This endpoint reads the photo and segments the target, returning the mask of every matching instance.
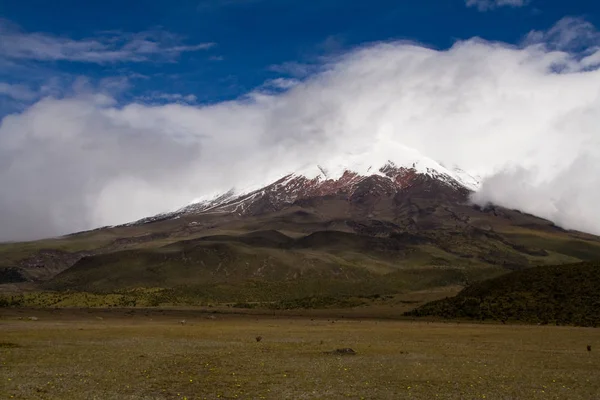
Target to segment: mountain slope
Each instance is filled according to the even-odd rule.
[[[570,324],[585,326],[600,326],[600,262],[556,266],[537,267],[515,272],[493,279],[480,282],[466,288],[455,297],[429,303],[409,313],[413,316],[435,316],[449,318],[469,318],[483,320],[488,319],[506,321],[515,320],[535,323]]]

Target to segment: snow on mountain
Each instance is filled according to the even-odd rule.
[[[243,214],[248,213],[254,204],[261,200],[261,211],[276,210],[287,204],[291,204],[298,199],[344,193],[351,194],[356,185],[368,178],[378,178],[379,185],[388,192],[400,190],[411,182],[415,176],[428,176],[451,186],[476,191],[479,186],[479,180],[459,168],[449,169],[432,159],[425,157],[415,150],[400,145],[392,145],[385,148],[372,149],[368,152],[363,152],[335,157],[317,165],[310,165],[289,173],[274,183],[255,183],[244,190],[231,190],[225,194],[188,205],[179,211],[187,213],[229,212]]]
[[[294,171],[289,171],[280,179],[274,182],[264,182],[259,178],[241,190],[232,189],[225,193],[196,199],[188,205],[172,213],[161,214],[138,222],[145,222],[175,218],[182,214],[199,213],[232,213],[242,215],[276,211],[301,199],[332,195],[343,195],[350,199],[362,183],[369,179],[379,193],[391,195],[408,187],[419,177],[428,177],[457,190],[477,191],[479,187],[479,179],[458,168],[448,168],[410,148],[395,144],[391,144],[358,152],[334,156],[324,162],[304,166]]]

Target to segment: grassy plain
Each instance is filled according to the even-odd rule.
[[[595,399],[600,391],[600,336],[597,329],[568,327],[367,320],[343,318],[239,315],[182,310],[106,309],[46,309],[0,308],[0,398],[17,399],[385,399]],[[324,353],[345,346],[353,348],[358,354],[341,356]]]

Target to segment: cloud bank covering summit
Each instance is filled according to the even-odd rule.
[[[19,6],[9,5],[0,23],[0,241],[32,239],[128,222],[185,206],[193,200],[270,183],[290,173],[324,164],[348,165],[358,160],[380,166],[382,151],[401,147],[450,169],[458,168],[481,181],[471,200],[481,204],[490,202],[548,218],[562,227],[600,234],[600,175],[600,35],[590,15],[550,15],[539,1],[457,1],[443,6],[458,19],[490,21],[485,29],[479,22],[442,24],[432,33],[401,21],[412,13],[421,23],[432,19],[426,6],[394,6],[395,13],[386,12],[392,3],[348,7],[347,15],[306,35],[281,29],[298,25],[297,14],[322,23],[336,12],[339,2],[327,1],[314,8],[291,1],[275,5],[268,1],[216,1],[188,8],[155,2],[145,18],[126,8],[120,18],[131,20],[130,28],[118,30],[99,19],[88,29],[65,18],[36,25]],[[271,18],[259,27],[239,19],[251,9],[257,13],[269,9]],[[236,27],[226,29],[216,22],[228,20]],[[191,24],[191,15],[207,24]],[[450,43],[439,38],[454,37]]]

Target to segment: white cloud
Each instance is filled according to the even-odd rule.
[[[34,100],[37,96],[37,94],[25,85],[17,84],[11,84],[3,82],[0,82],[0,96],[7,96],[15,100],[24,101],[29,101]]]
[[[487,179],[480,190],[473,197],[473,201],[483,204],[492,201],[497,204],[524,210],[533,214],[542,216],[562,226],[600,234],[600,216],[596,210],[600,193],[600,176],[594,172],[600,165],[597,142],[589,155],[584,150],[564,168],[549,175],[538,172],[539,167],[527,169],[519,167],[502,170]]]
[[[594,25],[584,19],[572,17],[565,17],[547,31],[532,31],[525,37],[525,44],[530,45],[540,43],[549,48],[568,51],[575,51],[592,47],[596,45],[600,44],[600,34],[596,29]]]
[[[276,78],[274,79],[268,80],[261,86],[268,89],[270,88],[282,90],[287,90],[297,85],[301,82],[297,79],[283,78]]]
[[[0,57],[8,59],[14,59],[44,61],[69,61],[101,64],[121,62],[172,61],[183,53],[210,49],[215,43],[203,43],[191,45],[185,45],[181,43],[181,38],[174,34],[159,30],[146,31],[137,33],[111,32],[105,32],[95,37],[76,40],[71,38],[39,32],[24,32],[16,25],[6,20],[0,18]]]
[[[142,102],[162,102],[185,103],[194,103],[197,101],[197,97],[192,94],[185,95],[177,93],[163,93],[153,92],[153,93],[146,95],[138,97],[138,100]]]
[[[600,176],[600,128],[597,121],[600,110],[600,70],[590,70],[585,57],[538,43],[521,47],[511,46],[474,39],[458,43],[449,50],[439,51],[405,43],[377,43],[343,55],[293,87],[276,94],[256,92],[239,100],[201,107],[184,104],[155,105],[133,104],[118,107],[107,93],[83,92],[62,100],[45,98],[22,113],[3,118],[0,130],[0,240],[39,237],[124,222],[180,207],[197,197],[273,180],[294,169],[351,154],[356,158],[378,149],[405,145],[446,165],[457,165],[470,172],[488,177],[475,200],[482,202],[491,201],[549,218],[568,228],[578,228],[600,233]]]
[[[486,11],[505,6],[516,7],[521,7],[525,6],[528,2],[527,0],[466,0],[466,7],[476,7],[480,11]]]

